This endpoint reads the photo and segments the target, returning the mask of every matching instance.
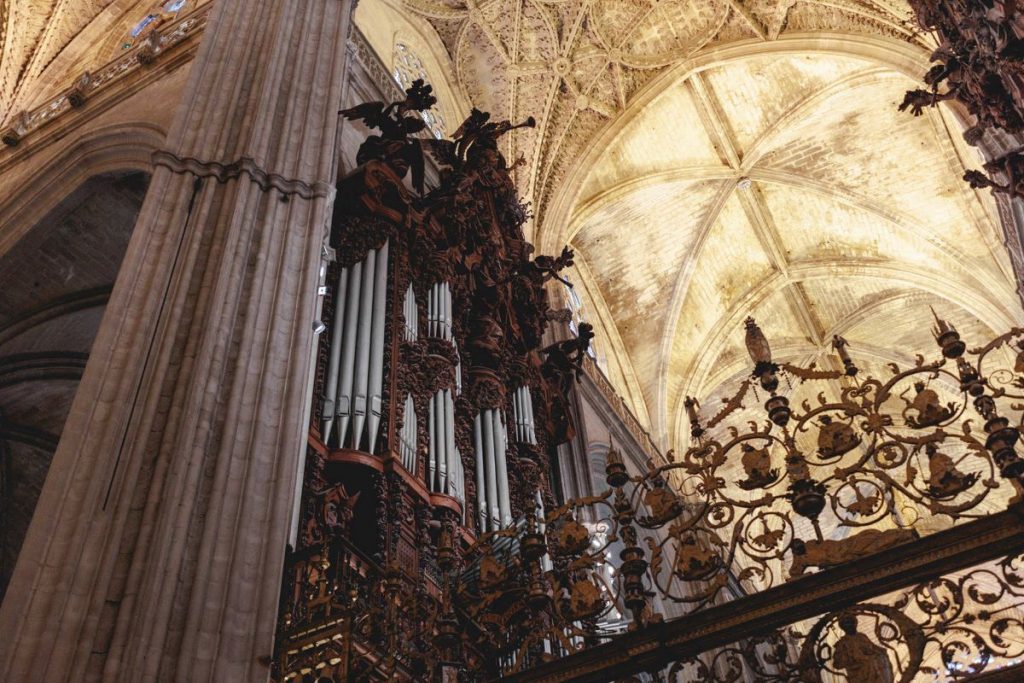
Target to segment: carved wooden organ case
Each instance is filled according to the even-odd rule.
[[[347,114],[383,131],[362,145],[356,170],[340,181],[330,242],[337,257],[328,267],[317,358],[298,541],[287,557],[274,673],[276,680],[430,680],[438,677],[438,635],[454,617],[444,578],[476,535],[515,524],[525,508],[550,499],[549,468],[557,444],[571,434],[566,397],[587,342],[574,340],[540,348],[550,314],[545,283],[572,258],[533,258],[521,228],[526,216],[495,140],[510,127],[475,111],[454,142],[414,139],[407,134],[420,130],[412,88],[405,103],[369,105],[377,120],[357,108]],[[424,195],[421,190],[425,149],[439,159],[439,185]]]

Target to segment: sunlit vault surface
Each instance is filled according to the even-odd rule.
[[[979,158],[961,142],[958,124],[947,111],[914,118],[896,109],[911,80],[878,64],[837,55],[752,55],[697,72],[663,91],[630,122],[592,165],[571,216],[570,238],[580,260],[577,277],[608,346],[610,372],[628,394],[642,397],[637,413],[649,413],[655,433],[668,446],[686,448],[689,428],[682,405],[686,395],[702,399],[706,414],[715,412],[751,363],[743,346],[742,319],[752,314],[764,329],[778,358],[830,365],[832,335],[843,335],[864,371],[882,375],[885,363],[911,361],[915,352],[933,352],[930,305],[950,319],[970,343],[979,344],[1023,319],[992,198],[969,189],[959,178]]]

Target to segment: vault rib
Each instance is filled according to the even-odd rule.
[[[627,385],[624,389],[628,394],[632,404],[642,409],[643,414],[635,415],[650,429],[651,423],[649,401],[633,364],[632,356],[627,350],[620,334],[614,317],[611,313],[603,292],[581,252],[575,251],[574,262],[580,281],[603,329],[608,336],[606,340],[615,356],[621,372]]]

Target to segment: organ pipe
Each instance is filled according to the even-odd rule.
[[[482,437],[482,417],[478,414],[474,419],[473,429],[474,437],[475,470],[478,518],[478,528],[481,533],[488,530],[488,521],[486,475],[484,463],[484,453]]]
[[[446,282],[441,282],[433,285],[430,289],[428,300],[428,336],[453,341],[452,328],[452,297],[450,285]]]
[[[369,253],[364,260],[341,270],[338,275],[335,317],[332,323],[332,345],[327,371],[322,436],[323,440],[341,447],[359,448],[365,443],[370,453],[376,449],[377,437],[382,416],[382,402],[385,319],[387,307],[388,242],[379,249]]]
[[[459,452],[455,443],[455,411],[452,392],[446,389],[437,391],[429,403],[429,423],[430,443],[428,447],[428,474],[426,481],[431,491],[449,495],[464,503],[465,495],[464,470]]]
[[[352,447],[359,449],[367,412],[367,394],[369,375],[368,370],[370,362],[371,328],[374,274],[376,262],[375,254],[371,252],[367,257],[362,270],[361,292],[356,361],[354,370],[352,417]]]
[[[346,435],[351,413],[352,399],[352,380],[354,369],[356,342],[356,327],[358,323],[360,294],[362,279],[362,263],[357,263],[348,269],[348,282],[344,313],[344,320],[339,393],[335,416],[339,418],[337,443],[342,444]],[[325,441],[329,440],[330,435],[325,435]],[[335,315],[341,315],[342,311],[338,310]]]
[[[347,269],[339,268],[338,273],[334,298],[335,306],[334,318],[332,323],[331,344],[326,380],[325,397],[321,423],[321,437],[325,442],[329,439],[334,423],[337,410],[336,405],[338,390],[338,373],[342,348],[341,337],[343,328],[348,276]]]
[[[418,310],[412,285],[410,284],[406,292],[403,304],[404,330],[404,340],[414,342],[418,340]]]
[[[494,427],[492,431],[494,437],[495,459],[495,465],[497,472],[499,518],[501,527],[510,525],[512,521],[506,456],[507,446],[507,433],[504,423],[502,411],[491,411],[494,422]]]
[[[370,364],[369,373],[369,409],[368,428],[369,452],[375,453],[383,407],[382,395],[385,323],[385,316],[387,305],[388,241],[376,253],[375,275],[373,297]]]
[[[517,441],[536,445],[536,433],[533,419],[532,398],[529,387],[521,386],[513,393],[513,415],[515,426],[515,437]]]
[[[402,463],[406,470],[414,474],[416,473],[417,435],[417,419],[414,402],[411,395],[406,396],[404,411],[404,420],[400,436],[400,454]]]
[[[474,445],[476,449],[476,464],[477,498],[481,531],[495,530],[511,524],[512,520],[507,467],[507,437],[503,413],[498,410],[486,410],[477,414],[474,420]]]

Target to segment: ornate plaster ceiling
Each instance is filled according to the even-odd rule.
[[[70,86],[85,70],[94,69],[112,57],[131,29],[150,12],[158,12],[165,3],[154,0],[0,0],[0,125],[6,124],[20,111],[30,109],[49,97]],[[180,9],[187,11],[204,0],[191,0]]]
[[[508,140],[508,153],[526,160],[517,180],[523,193],[532,199],[536,216],[542,218],[593,136],[627,109],[658,76],[671,69],[682,67],[721,47],[811,35],[824,39],[845,35],[922,46],[909,27],[909,9],[901,0],[528,0],[403,0],[407,9],[429,20],[448,49],[458,82],[474,105],[500,116],[521,120],[532,115],[540,121],[537,129],[518,131]]]

